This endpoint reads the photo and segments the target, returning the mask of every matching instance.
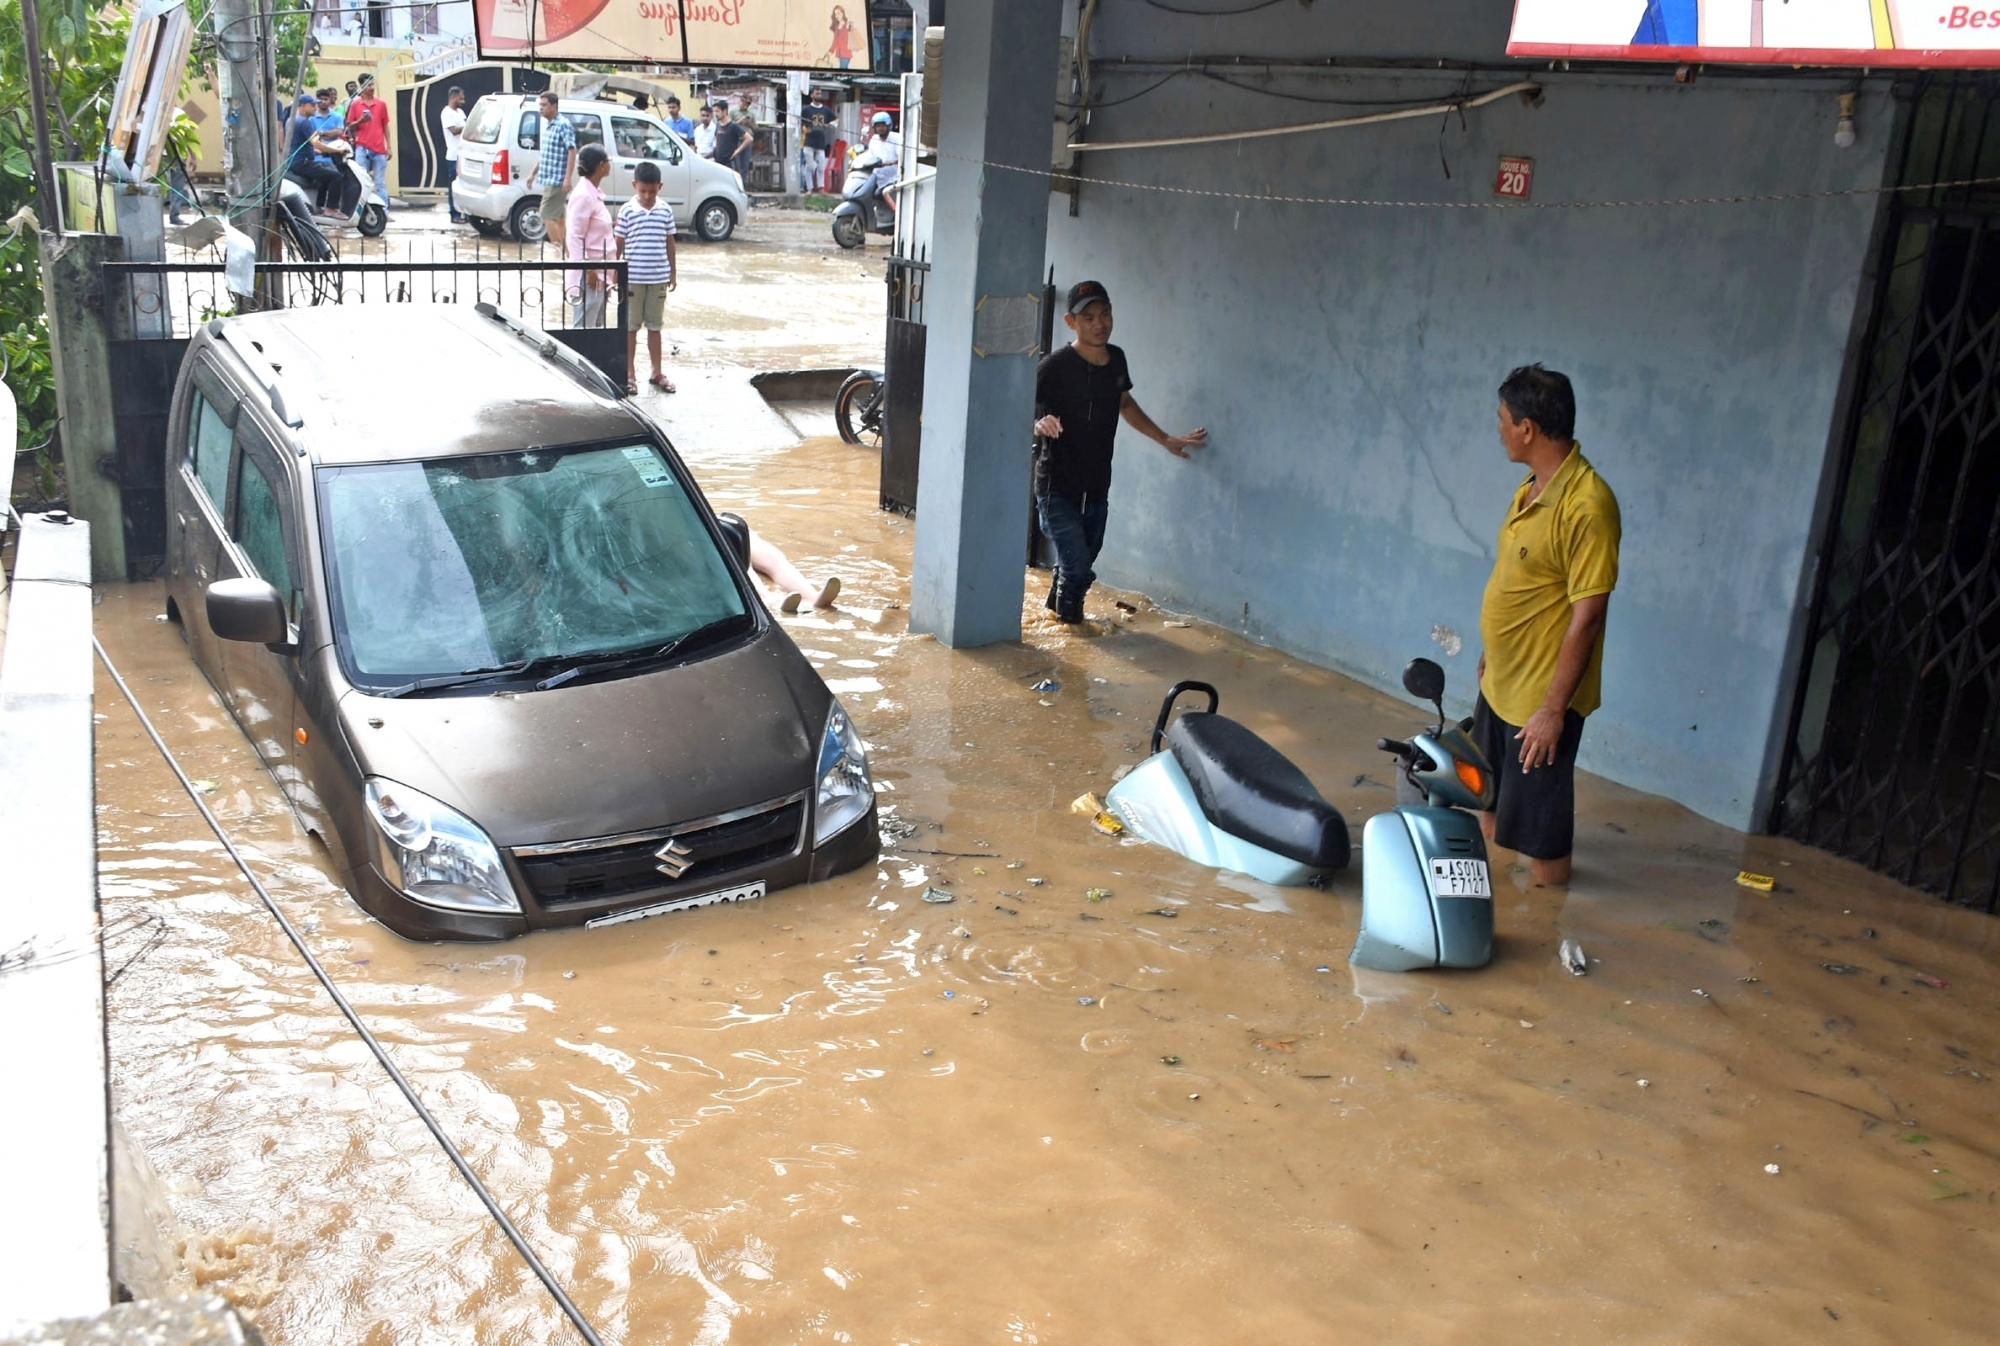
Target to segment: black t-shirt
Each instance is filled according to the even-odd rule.
[[[1119,422],[1123,395],[1133,387],[1122,348],[1107,345],[1109,359],[1104,366],[1093,365],[1068,344],[1039,361],[1036,380],[1037,417],[1054,414],[1063,422],[1063,435],[1038,442],[1036,485],[1039,492],[1074,498],[1107,490],[1110,485],[1114,438]]]
[[[747,133],[740,122],[733,120],[722,125],[717,129],[714,154],[717,161],[725,164],[735,157],[747,137]]]
[[[829,146],[825,128],[832,118],[831,110],[825,106],[808,103],[801,111],[801,119],[804,130],[803,144],[807,149],[826,150]]]

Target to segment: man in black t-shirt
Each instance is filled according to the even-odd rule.
[[[716,105],[717,122],[714,156],[715,161],[736,170],[746,189],[748,161],[746,150],[750,137],[742,121],[732,118],[729,104],[719,101]]]
[[[1068,291],[1065,321],[1074,335],[1071,343],[1044,358],[1037,368],[1035,494],[1040,525],[1057,550],[1056,574],[1046,603],[1061,622],[1073,624],[1084,621],[1084,597],[1095,578],[1092,567],[1104,541],[1115,432],[1121,418],[1180,459],[1206,443],[1205,428],[1180,436],[1167,435],[1135,402],[1124,352],[1108,342],[1114,325],[1107,291],[1098,281],[1083,281]]]
[[[810,192],[823,190],[829,140],[827,128],[833,117],[832,110],[821,101],[822,95],[818,89],[812,89],[807,104],[801,110],[802,141],[800,159],[802,190]]]

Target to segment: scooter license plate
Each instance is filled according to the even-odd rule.
[[[1432,893],[1435,897],[1479,898],[1492,899],[1488,862],[1480,859],[1435,858],[1430,861]]]

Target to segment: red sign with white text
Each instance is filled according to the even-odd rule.
[[[1526,200],[1530,194],[1534,161],[1529,158],[1501,155],[1494,189],[1495,195]]]

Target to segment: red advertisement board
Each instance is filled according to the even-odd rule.
[[[480,57],[501,60],[537,59],[595,64],[657,64],[867,72],[871,68],[867,0],[834,3],[830,0],[474,0],[475,26]]]
[[[1867,67],[2000,68],[2000,0],[1971,4],[1939,0],[1517,0],[1507,51],[1512,56],[1732,64],[1767,64]]]

